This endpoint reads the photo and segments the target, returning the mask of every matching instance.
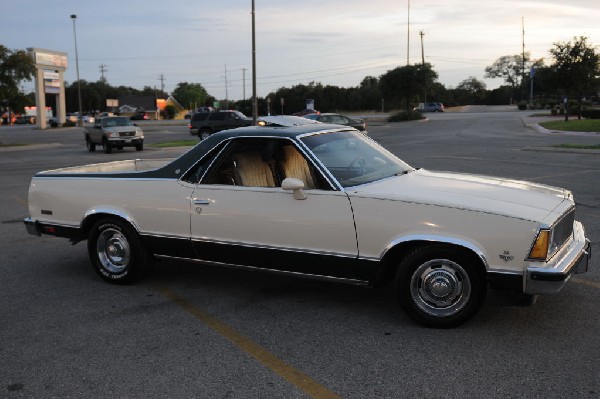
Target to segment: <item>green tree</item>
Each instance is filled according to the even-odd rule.
[[[11,50],[0,44],[0,103],[3,108],[22,110],[24,106],[28,104],[28,97],[20,90],[19,86],[22,81],[31,80],[35,73],[35,65],[33,60],[29,53],[23,50]]]
[[[530,56],[527,52],[523,55],[509,55],[498,58],[492,65],[485,68],[485,78],[503,78],[505,82],[513,88],[513,92],[522,84],[524,71],[531,65]]]
[[[191,108],[196,107],[203,106],[207,105],[206,102],[210,97],[207,91],[201,84],[195,83],[182,82],[178,83],[177,87],[173,90],[172,95],[177,101],[185,107],[189,107]]]
[[[469,104],[484,104],[487,92],[485,83],[472,76],[464,80],[459,83],[455,90],[455,95],[456,101],[460,104],[464,105]]]
[[[415,103],[424,98],[425,94],[435,83],[438,77],[437,73],[432,68],[430,63],[409,65],[391,70],[380,76],[380,88],[384,98],[390,106],[399,108],[404,104],[407,111],[410,109],[410,103]]]
[[[588,44],[587,37],[581,36],[579,37],[574,37],[574,41],[554,43],[554,48],[549,50],[554,60],[553,67],[556,71],[560,88],[568,95],[576,96],[579,100],[579,109],[578,116],[581,120],[581,103],[586,93],[593,93],[598,86],[598,77],[600,74],[600,56],[597,54],[594,46]],[[568,112],[565,112],[565,120],[568,120]]]

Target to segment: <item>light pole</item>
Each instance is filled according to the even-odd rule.
[[[73,20],[74,41],[75,45],[76,65],[76,70],[78,85],[78,103],[79,107],[78,120],[77,124],[80,126],[82,125],[82,109],[81,86],[79,73],[78,58],[77,42],[76,29],[76,21],[77,15],[73,14],[69,16]]]
[[[256,125],[258,117],[258,110],[256,92],[256,56],[255,33],[255,0],[252,0],[252,92],[253,97],[252,101],[253,117],[253,125]]]

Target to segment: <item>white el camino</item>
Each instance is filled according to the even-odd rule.
[[[377,286],[389,281],[395,284],[400,305],[415,321],[431,327],[455,327],[472,317],[482,305],[488,286],[532,295],[558,293],[573,273],[587,272],[591,249],[582,224],[575,220],[575,204],[571,191],[529,182],[456,173],[441,173],[412,168],[369,138],[351,128],[321,124],[297,126],[254,126],[225,131],[211,136],[175,160],[143,160],[121,161],[39,172],[32,178],[29,194],[29,216],[24,222],[30,234],[64,237],[75,243],[86,239],[92,265],[103,279],[117,283],[130,283],[146,275],[155,259],[176,259]]]

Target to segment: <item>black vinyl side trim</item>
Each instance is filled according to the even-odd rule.
[[[164,255],[173,257],[177,257],[195,259],[195,254],[190,239],[185,237],[175,237],[157,236],[141,234],[140,237],[145,247],[150,250],[150,252],[156,255]]]
[[[351,279],[356,279],[358,259],[352,257],[346,257],[327,254],[308,253],[281,249],[256,247],[216,242],[194,241],[193,246],[197,254],[196,258],[203,261],[238,265],[314,275]]]

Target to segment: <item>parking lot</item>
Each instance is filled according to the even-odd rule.
[[[38,143],[32,146],[0,148],[0,266],[3,277],[0,281],[0,396],[9,398],[42,397],[74,397],[341,398],[460,397],[594,398],[600,396],[599,334],[600,270],[600,152],[588,150],[563,150],[552,146],[559,144],[598,144],[600,137],[592,135],[542,135],[527,126],[527,113],[513,112],[432,114],[427,121],[370,125],[368,134],[414,167],[510,177],[572,189],[578,206],[576,218],[584,223],[593,248],[589,273],[574,277],[559,295],[540,296],[532,307],[519,297],[491,291],[480,313],[467,324],[452,330],[430,330],[414,323],[398,307],[392,287],[374,289],[169,261],[157,261],[153,275],[134,285],[116,286],[102,282],[89,264],[85,242],[73,246],[65,239],[27,235],[22,221],[27,215],[27,192],[31,176],[37,171],[65,166],[134,158],[175,157],[186,148],[158,149],[147,145],[141,154],[129,149],[108,154],[86,151],[81,128],[41,131],[25,126],[0,129],[0,143]],[[145,126],[147,144],[190,138],[186,126]]]

